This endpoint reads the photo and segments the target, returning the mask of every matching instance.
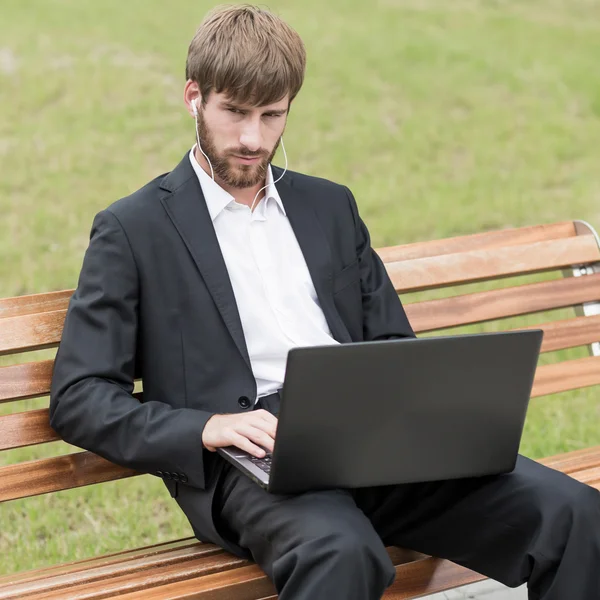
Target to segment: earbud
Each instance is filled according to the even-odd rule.
[[[192,106],[193,113],[195,118],[197,118],[198,115],[197,100],[193,100],[191,104]]]

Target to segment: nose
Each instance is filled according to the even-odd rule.
[[[261,148],[261,144],[260,121],[256,120],[249,120],[245,124],[240,136],[240,144],[252,152],[256,152]]]

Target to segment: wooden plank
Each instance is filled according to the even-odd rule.
[[[263,571],[255,564],[239,567],[227,572],[222,572],[155,587],[145,586],[141,589],[125,593],[119,592],[119,599],[151,599],[201,598],[205,600],[256,600],[266,598],[275,598],[275,589]],[[398,548],[387,548],[388,552],[394,563],[399,565],[408,564],[415,560],[421,559],[422,555]]]
[[[146,560],[130,561],[126,564],[114,565],[100,567],[72,576],[68,574],[50,579],[15,585],[1,591],[0,596],[1,600],[23,600],[34,597],[46,600],[62,600],[69,598],[85,599],[115,597],[134,591],[146,589],[192,578],[204,577],[214,573],[224,573],[250,563],[222,550],[202,553],[198,556],[186,551],[173,552],[170,561],[159,560],[153,563]]]
[[[0,355],[48,348],[57,346],[60,341],[66,315],[66,309],[39,314],[18,316],[0,319]]]
[[[394,582],[386,591],[381,600],[407,600],[451,589],[486,579],[486,577],[449,561],[430,557],[425,557],[414,562],[396,567],[396,578]],[[277,600],[276,594],[259,600]],[[193,596],[182,596],[182,598],[193,598]]]
[[[417,332],[422,332],[488,321],[501,318],[516,316],[576,305],[600,299],[600,273],[582,277],[571,277],[501,289],[493,290],[404,305],[406,312],[413,329]]]
[[[577,234],[572,220],[551,224],[491,231],[442,239],[431,240],[376,249],[384,263],[391,262],[416,259],[475,250],[491,250],[509,246],[528,244],[556,239],[573,237]]]
[[[600,356],[592,356],[574,360],[570,360],[548,365],[544,365],[537,368],[535,379],[532,391],[531,398],[600,384]]]
[[[593,468],[589,469],[575,472],[572,476],[579,481],[586,484],[591,486],[596,487],[600,484],[600,466]]]
[[[163,600],[167,597],[171,600],[232,600],[277,600],[276,591],[262,570],[257,565],[250,565],[225,573],[220,573],[178,582],[167,585],[119,595],[119,600]],[[387,600],[403,600],[426,594],[444,590],[481,580],[486,578],[469,570],[444,560],[427,557],[397,566],[397,575],[396,580],[383,597]]]
[[[0,581],[0,600],[34,597],[38,598],[62,600],[66,589],[70,595],[79,598],[93,598],[106,597],[109,593],[114,596],[159,585],[163,585],[186,578],[218,572],[223,572],[249,563],[231,555],[215,545],[197,542],[189,544],[193,538],[189,538],[180,542],[161,548],[155,547],[158,551],[149,553],[147,548],[144,554],[138,556],[134,553],[119,560],[112,559],[101,563],[99,559],[83,561],[78,561],[72,571],[64,570],[53,573],[46,569],[41,569],[27,574],[21,579],[18,573],[13,582],[8,577]],[[387,549],[394,564],[401,564],[423,557],[418,553],[399,548],[391,547]],[[190,563],[193,559],[203,559],[194,564]]]
[[[256,565],[248,565],[227,572],[192,578],[167,585],[132,592],[118,596],[119,600],[165,600],[165,598],[172,600],[190,599],[205,600],[255,600],[275,597],[276,590],[263,571]],[[63,600],[69,600],[68,596]]]
[[[544,336],[540,352],[547,352],[554,351],[586,345],[590,345],[595,342],[600,342],[600,315],[587,316],[577,317],[573,319],[561,320],[537,325],[533,325],[519,328],[520,330],[533,329],[544,329]]]
[[[600,466],[600,445],[592,447],[539,459],[538,462],[559,471],[569,474],[579,470],[584,470],[591,467]]]
[[[0,367],[0,403],[8,401],[26,399],[45,395],[49,393],[54,360],[46,360],[44,361],[32,362],[15,365]]]
[[[116,465],[90,452],[84,451],[57,457],[36,460],[0,467],[0,502],[38,495],[63,490],[140,475],[137,471]]]
[[[449,561],[436,558],[429,557],[396,568],[397,573],[395,581],[387,590],[383,597],[386,600],[406,600],[428,594],[440,592],[486,579],[486,577]]]
[[[66,570],[62,565],[57,569],[41,569],[31,572],[23,577],[5,578],[0,583],[0,600],[6,600],[14,598],[22,598],[35,593],[36,599],[41,594],[87,584],[141,571],[167,567],[176,568],[188,561],[210,557],[212,562],[221,560],[224,569],[230,564],[231,556],[214,544],[204,544],[197,541],[192,544],[167,544],[166,548],[159,546],[154,547],[151,552],[130,552],[129,556],[107,557],[85,561],[75,567]]]
[[[26,295],[0,299],[0,319],[60,310],[65,310],[74,291],[73,289],[45,293]]]
[[[416,291],[503,277],[560,269],[573,265],[591,263],[600,260],[600,251],[593,236],[589,235],[488,250],[473,251],[387,263],[386,268],[397,292]]]
[[[48,395],[50,390],[54,360],[41,361],[25,363],[3,367],[0,367],[0,403],[37,397]],[[132,395],[141,401],[143,397],[143,392],[137,392]]]
[[[68,573],[73,574],[97,567],[118,564],[122,561],[145,558],[154,559],[162,555],[169,555],[172,551],[191,550],[197,549],[197,552],[222,551],[219,547],[212,544],[199,542],[194,536],[173,541],[165,542],[103,555],[44,567],[38,569],[13,573],[0,577],[0,591],[7,586],[19,583],[32,582],[38,579],[47,579]]]
[[[50,427],[49,420],[49,412],[47,408],[42,409],[10,414],[4,416],[0,416],[0,451],[44,443],[61,439],[59,435]]]

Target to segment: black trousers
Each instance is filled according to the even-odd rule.
[[[512,587],[528,582],[529,600],[600,600],[600,492],[561,473],[520,456],[515,470],[511,474],[437,482],[312,492],[294,495],[278,495],[268,493],[228,463],[222,473],[215,505],[222,526],[231,540],[246,549],[272,580],[282,600],[378,600],[395,578],[395,570],[385,550],[386,545],[400,546],[456,562]],[[256,407],[278,413],[278,397],[272,396],[259,401]]]

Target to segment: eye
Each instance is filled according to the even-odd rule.
[[[235,114],[243,115],[244,113],[245,112],[236,108],[231,107],[227,109],[227,110],[232,113]]]

